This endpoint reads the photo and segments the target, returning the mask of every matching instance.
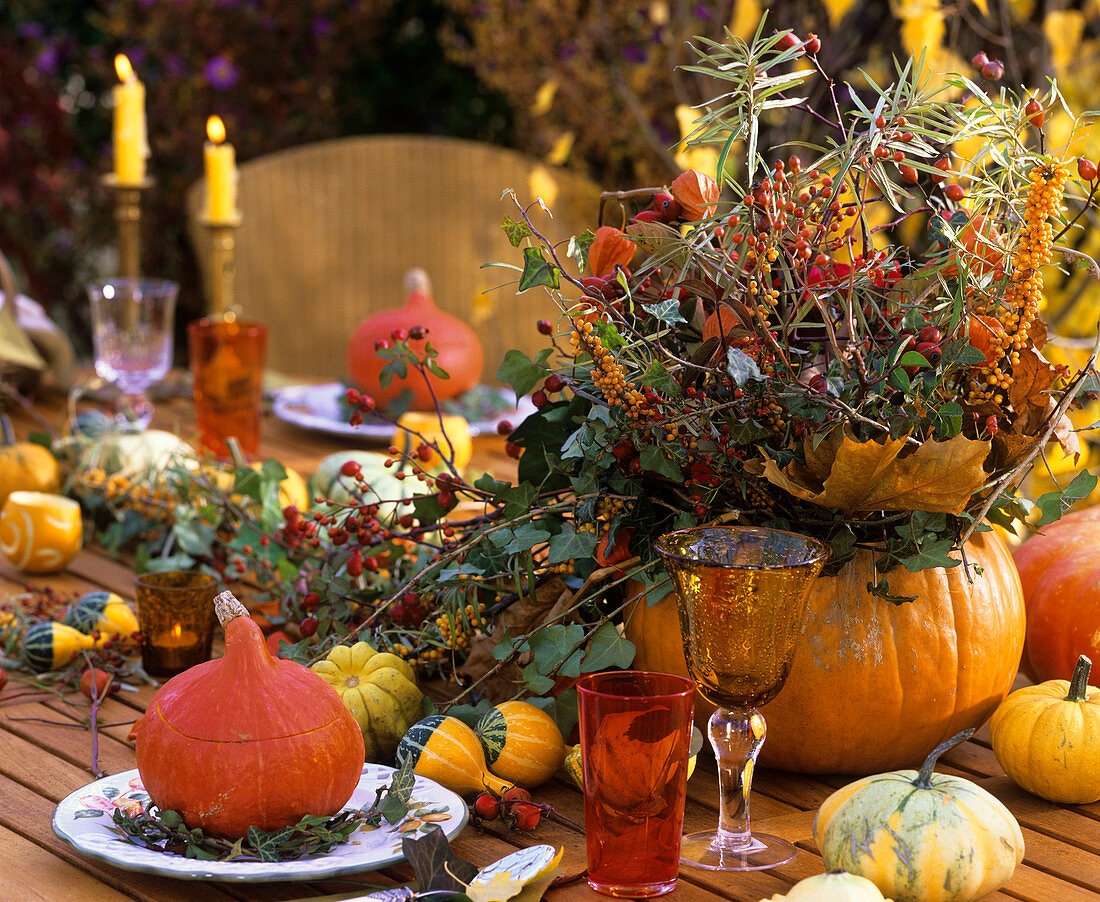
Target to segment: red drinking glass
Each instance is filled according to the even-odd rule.
[[[691,680],[670,674],[628,671],[618,671],[587,675],[578,682],[581,742],[584,768],[584,801],[589,885],[600,893],[640,899],[670,892],[675,888],[679,867],[695,686]]]

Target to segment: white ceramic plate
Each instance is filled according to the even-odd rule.
[[[284,421],[296,426],[340,436],[372,441],[390,441],[396,427],[387,420],[366,418],[361,426],[352,426],[347,422],[351,411],[344,401],[346,387],[340,383],[283,387],[272,391],[272,408],[275,415]],[[536,409],[527,396],[519,399],[518,404],[512,404],[515,396],[511,390],[502,387],[497,393],[511,405],[493,417],[485,419],[473,419],[469,420],[471,435],[494,433],[499,420],[506,419],[516,426]]]
[[[400,841],[437,822],[449,839],[461,830],[468,818],[468,808],[459,796],[425,777],[416,776],[409,817],[401,824],[429,815],[430,822],[421,821],[418,828],[399,833],[400,824],[373,829],[360,828],[345,842],[328,852],[300,860],[283,862],[233,861],[196,861],[177,854],[154,851],[130,842],[114,826],[111,813],[118,807],[135,811],[149,802],[136,769],[100,779],[70,794],[57,806],[53,818],[54,831],[81,853],[123,869],[150,873],[179,879],[258,882],[315,880],[382,867],[403,860]],[[390,783],[394,770],[384,765],[364,764],[362,777],[346,808],[355,809],[374,803],[377,789]]]

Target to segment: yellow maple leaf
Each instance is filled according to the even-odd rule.
[[[553,879],[564,852],[564,848],[556,850],[551,845],[535,845],[512,853],[482,869],[467,886],[466,895],[474,902],[537,902]]]
[[[815,473],[800,464],[792,464],[781,470],[770,457],[765,458],[761,475],[774,484],[798,497],[818,505],[850,512],[864,512],[886,510],[916,510],[961,514],[974,492],[978,491],[987,479],[983,464],[990,451],[990,442],[972,440],[960,435],[943,442],[926,442],[909,454],[905,439],[859,442],[846,434],[839,444],[827,477],[820,481],[820,462]]]

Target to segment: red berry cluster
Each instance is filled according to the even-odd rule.
[[[480,793],[471,806],[472,813],[477,822],[492,821],[501,817],[512,830],[527,832],[534,830],[540,821],[542,813],[548,807],[533,802],[530,792],[520,787],[513,787],[499,797],[489,792]]]
[[[347,388],[345,395],[345,403],[350,407],[355,408],[349,419],[349,424],[355,426],[362,425],[364,414],[373,414],[376,408],[376,402],[370,395],[362,394],[354,388]]]

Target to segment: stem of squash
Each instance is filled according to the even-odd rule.
[[[217,595],[214,600],[214,609],[219,621],[223,628],[232,620],[242,616],[249,617],[247,608],[236,598],[232,592],[227,590]]]
[[[1087,690],[1092,661],[1086,655],[1080,655],[1071,677],[1068,693],[1064,700],[1074,702],[1084,702],[1088,700]]]
[[[938,745],[926,758],[917,777],[913,782],[914,786],[924,789],[932,788],[931,777],[937,760],[943,753],[969,739],[975,733],[975,728],[969,728]]]

